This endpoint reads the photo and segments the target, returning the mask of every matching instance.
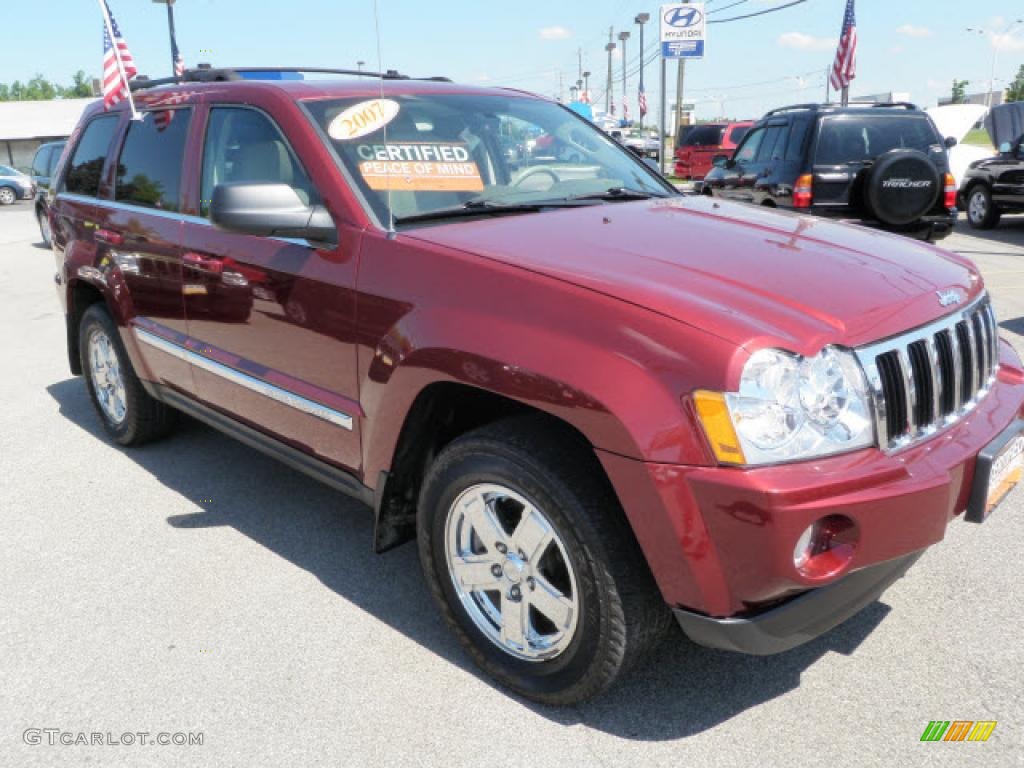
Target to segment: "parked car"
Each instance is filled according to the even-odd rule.
[[[36,192],[31,177],[9,166],[0,165],[0,206],[12,205],[19,200],[31,199]]]
[[[992,118],[988,124],[990,135],[999,149],[998,155],[979,160],[971,164],[960,187],[960,200],[966,211],[969,224],[976,229],[989,229],[997,225],[1003,213],[1015,213],[1024,212],[1024,104],[1013,103],[996,107],[992,111]]]
[[[611,131],[611,135],[625,147],[641,158],[648,158],[656,162],[660,161],[661,149],[661,141],[656,132],[643,132],[639,130],[619,131],[621,130]]]
[[[603,691],[675,621],[691,639],[707,646],[760,655],[789,649],[831,629],[873,601],[959,518],[984,521],[1018,479],[1024,447],[1024,366],[999,330],[980,274],[968,259],[923,244],[817,219],[682,195],[633,154],[556,102],[520,93],[368,73],[339,73],[338,80],[240,80],[236,71],[196,70],[177,83],[148,82],[135,93],[143,121],[132,121],[125,106],[87,108],[49,194],[59,294],[66,313],[68,358],[111,441],[130,447],[168,434],[180,410],[371,505],[378,552],[415,539],[430,592],[455,635],[479,667],[516,692],[547,704],[571,704]],[[583,164],[558,157],[512,172],[499,141],[509,124],[547,137],[583,156]],[[922,626],[914,642],[949,643]]]
[[[52,246],[47,209],[47,194],[54,171],[66,145],[66,141],[56,141],[41,145],[37,150],[32,162],[32,180],[36,187],[35,198],[35,213],[43,242],[48,247]]]
[[[716,168],[705,178],[704,193],[719,198],[815,214],[934,241],[944,238],[953,230],[957,217],[957,189],[948,165],[947,148],[956,144],[953,138],[943,139],[928,114],[911,104],[886,104],[843,107],[811,104],[781,108],[769,112],[755,125],[732,155],[715,157]]]
[[[703,124],[695,126],[685,126],[680,129],[680,135],[675,154],[675,176],[686,179],[701,180],[712,170],[714,157],[721,154],[727,154],[734,150],[752,126],[752,121]]]

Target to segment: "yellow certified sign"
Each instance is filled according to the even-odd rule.
[[[331,121],[328,127],[328,133],[331,138],[340,141],[347,141],[359,138],[373,133],[390,123],[399,114],[400,106],[398,102],[387,99],[373,99],[356,104],[344,110]]]

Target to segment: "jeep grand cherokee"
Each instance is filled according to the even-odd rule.
[[[541,702],[570,704],[602,691],[675,620],[698,643],[749,653],[781,652],[829,630],[875,599],[960,517],[981,522],[1021,476],[1024,370],[998,330],[981,277],[970,261],[928,245],[814,218],[680,195],[631,153],[555,102],[510,91],[366,74],[323,81],[244,81],[233,71],[190,71],[182,82],[138,89],[139,122],[124,107],[86,110],[49,194],[59,293],[66,309],[68,354],[112,440],[129,447],[165,435],[181,410],[373,506],[378,551],[417,539],[424,573],[440,611],[474,660],[504,685]],[[510,169],[502,140],[544,135],[564,151]]]

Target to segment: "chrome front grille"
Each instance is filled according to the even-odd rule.
[[[890,451],[905,447],[929,436],[961,419],[986,395],[995,377],[998,359],[998,338],[996,322],[988,297],[983,295],[966,308],[924,327],[855,350],[866,373],[872,396],[876,431],[880,447]]]

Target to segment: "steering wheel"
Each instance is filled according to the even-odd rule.
[[[538,166],[527,170],[509,185],[514,189],[519,189],[527,179],[544,175],[549,176],[552,182],[550,185],[544,188],[539,188],[535,191],[545,191],[560,182],[560,178],[550,169],[542,166]]]

